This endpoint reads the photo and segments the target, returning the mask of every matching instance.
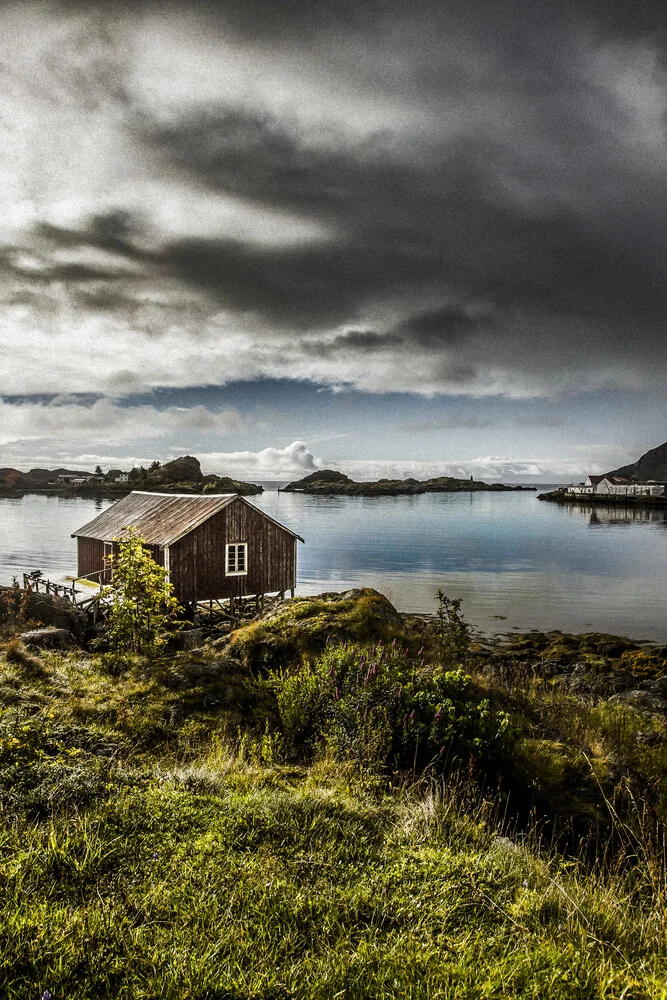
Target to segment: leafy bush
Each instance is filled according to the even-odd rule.
[[[440,649],[440,654],[442,661],[450,663],[460,663],[467,655],[470,648],[473,630],[471,625],[464,620],[461,611],[461,598],[450,599],[439,589],[437,593],[438,604],[436,615],[438,623],[438,638]]]
[[[120,542],[118,554],[112,557],[113,575],[111,585],[102,589],[102,598],[108,601],[107,619],[102,644],[115,651],[150,654],[167,642],[163,634],[176,615],[179,606],[167,577],[166,571],[156,563],[138,535],[131,528],[127,537]]]
[[[295,758],[310,757],[322,748],[338,758],[356,760],[359,764],[396,770],[432,768],[439,771],[472,758],[499,766],[506,760],[513,738],[507,714],[493,711],[488,701],[476,695],[471,678],[460,669],[449,670],[442,666],[428,666],[395,644],[387,646],[380,643],[365,649],[353,644],[329,644],[321,657],[290,672],[275,672],[269,676],[287,746]]]

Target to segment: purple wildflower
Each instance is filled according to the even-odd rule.
[[[49,990],[45,990],[42,994],[41,1000],[52,1000],[52,995],[50,991]]]

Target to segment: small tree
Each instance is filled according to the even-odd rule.
[[[444,662],[455,664],[463,663],[468,655],[473,629],[471,625],[464,620],[461,610],[461,598],[450,599],[439,589],[437,593],[438,605],[436,615],[438,622],[438,635],[441,656]]]
[[[98,464],[95,469],[95,475],[100,476],[104,475],[103,471],[100,465]]]
[[[165,570],[157,564],[134,529],[130,529],[127,537],[119,542],[118,554],[109,558],[113,574],[111,584],[102,588],[101,597],[108,600],[108,612],[103,643],[112,650],[139,653],[150,655],[166,642],[162,634],[176,616],[179,606]]]

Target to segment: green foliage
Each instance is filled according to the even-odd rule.
[[[438,635],[441,660],[453,664],[460,664],[465,660],[470,648],[473,630],[471,625],[464,620],[461,610],[461,598],[450,599],[439,589],[437,595],[438,605],[436,613],[438,625]]]
[[[291,671],[274,672],[268,680],[275,693],[282,729],[293,756],[305,759],[323,746],[338,758],[356,761],[361,765],[396,770],[431,768],[440,771],[473,757],[499,769],[505,764],[513,739],[508,714],[492,710],[489,701],[476,695],[471,678],[460,669],[450,671],[441,665],[427,666],[395,643],[362,648],[356,644],[329,644],[322,656]]]
[[[418,1000],[543,1000],[664,1000],[667,977],[667,902],[661,810],[652,804],[667,801],[665,723],[643,718],[627,706],[579,699],[535,677],[462,672],[437,661],[437,635],[424,663],[402,643],[330,644],[309,664],[270,681],[281,704],[229,656],[186,654],[152,660],[129,654],[42,653],[44,674],[27,671],[21,657],[0,650],[0,870],[0,997],[15,1000],[51,993],[55,1000],[311,1000],[387,998]],[[518,832],[515,815],[493,783],[493,759],[500,750],[489,734],[500,718],[495,706],[510,712],[524,739],[510,751],[531,790],[570,812],[579,794],[596,795],[597,812],[626,759],[622,780],[631,795],[611,800],[618,852],[611,855],[609,829],[602,829],[594,858],[547,850],[541,821]],[[432,773],[447,766],[439,753],[432,769],[422,749],[439,706],[444,706],[438,735],[451,735],[449,755],[463,766],[441,778]],[[401,760],[412,771],[418,723],[422,725],[416,765],[421,774],[383,781],[366,770],[368,762]],[[649,803],[644,841],[630,834],[633,797],[639,808]],[[639,740],[650,725],[656,741]],[[596,777],[580,787],[586,769]]]
[[[164,632],[176,617],[179,607],[165,570],[156,563],[138,535],[131,528],[128,536],[119,543],[119,552],[111,560],[113,572],[111,585],[102,588],[102,600],[108,602],[107,618],[102,643],[111,650],[149,655],[165,644]]]

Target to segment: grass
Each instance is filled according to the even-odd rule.
[[[0,997],[17,1000],[51,994],[54,1000],[124,997],[139,1000],[294,1000],[342,998],[632,1000],[667,998],[667,903],[662,826],[667,798],[664,720],[641,716],[629,706],[578,697],[519,666],[515,675],[474,667],[472,683],[479,696],[509,712],[518,736],[510,769],[497,786],[473,766],[443,774],[395,773],[318,752],[309,763],[287,758],[270,693],[227,649],[149,661],[140,657],[56,652],[35,656],[11,642],[0,655],[0,885]],[[556,834],[577,813],[589,836],[576,851]],[[303,619],[319,617],[327,610],[317,604]],[[637,739],[648,727],[657,741]]]
[[[0,991],[11,1000],[50,990],[54,997],[210,998],[227,997],[559,997],[663,997],[667,968],[664,955],[665,911],[641,878],[611,874],[602,878],[494,833],[481,815],[462,816],[450,789],[378,791],[353,776],[335,777],[323,766],[298,772],[240,762],[219,748],[185,767],[156,768],[139,787],[119,787],[84,814],[54,815],[44,825],[17,823],[5,831],[1,845],[4,902],[0,932]]]

